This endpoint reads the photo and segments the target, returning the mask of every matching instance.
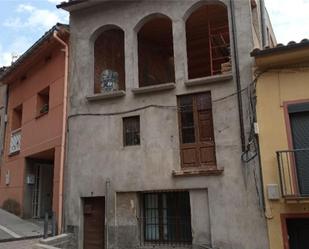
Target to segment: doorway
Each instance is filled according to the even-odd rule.
[[[48,213],[48,216],[51,217],[53,212],[52,207],[53,202],[54,172],[54,165],[53,161],[46,161],[34,159],[27,158],[26,161],[25,179],[24,198],[24,209],[23,218],[28,219],[40,219],[44,218],[45,214]]]
[[[288,218],[287,220],[286,218],[287,234],[288,241],[289,247],[289,249],[308,249],[309,247],[309,218]]]
[[[53,188],[53,166],[49,164],[41,164],[37,163],[33,165],[33,180],[32,203],[32,218],[43,218],[45,215],[47,212],[49,217],[52,215],[52,210]]]
[[[84,249],[104,249],[105,239],[105,197],[89,197],[83,199],[84,227]]]

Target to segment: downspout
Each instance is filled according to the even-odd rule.
[[[231,13],[232,29],[233,48],[234,54],[233,52],[235,64],[235,71],[236,81],[237,93],[238,105],[239,113],[240,133],[242,152],[246,151],[245,150],[245,133],[244,129],[243,110],[243,106],[241,92],[242,91],[241,86],[240,76],[239,65],[238,50],[237,35],[236,28],[235,11],[234,0],[230,0]]]
[[[265,4],[264,0],[260,0],[260,6],[261,22],[261,27],[262,33],[261,31],[262,39],[262,48],[263,48],[267,45],[266,42],[266,34],[265,17]]]
[[[6,137],[6,132],[7,126],[8,120],[7,122],[8,114],[8,103],[9,89],[9,85],[6,85],[6,90],[4,104],[5,105],[4,108],[4,120],[2,121],[4,124],[3,135],[1,143],[2,142],[1,154],[2,160],[1,162],[3,163],[4,153]]]
[[[59,192],[59,202],[58,211],[59,209],[58,218],[58,234],[62,233],[63,207],[63,187],[64,181],[63,183],[64,175],[65,153],[66,131],[66,126],[67,106],[67,102],[68,80],[68,62],[69,57],[68,54],[69,52],[67,43],[62,40],[58,35],[58,30],[54,31],[53,36],[58,42],[64,46],[65,58],[65,64],[64,81],[64,85],[63,106],[62,128],[61,145],[60,163],[60,167]]]

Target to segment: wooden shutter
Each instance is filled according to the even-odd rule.
[[[195,167],[198,163],[198,156],[196,148],[196,123],[195,118],[194,95],[187,95],[179,97],[179,109],[180,135],[181,146],[180,151],[181,155],[182,167]]]
[[[211,98],[210,93],[203,93],[205,94],[200,94],[196,96],[197,115],[198,129],[198,140],[197,149],[199,150],[200,160],[200,165],[210,166],[214,166],[216,164],[215,153],[214,133],[213,128],[212,107],[211,102]]]
[[[213,124],[212,111],[211,96],[209,92],[200,94],[183,96],[179,97],[179,107],[180,113],[179,117],[180,126],[181,148],[180,148],[182,167],[200,167],[202,166],[212,168],[216,168],[215,146],[214,137]]]

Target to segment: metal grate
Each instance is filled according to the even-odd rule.
[[[145,243],[174,244],[189,244],[192,242],[191,223],[190,205],[189,192],[161,192],[159,193],[147,193],[143,195],[143,216],[140,220],[143,229],[144,241]]]
[[[123,118],[123,126],[124,146],[137,145],[141,144],[140,143],[140,118],[139,116],[136,116],[132,117],[127,117]]]

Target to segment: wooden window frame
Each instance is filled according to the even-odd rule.
[[[135,116],[123,117],[123,145],[124,147],[133,146],[139,146],[141,144],[140,135],[140,116],[138,115]],[[131,119],[131,120],[135,119],[138,120],[138,134],[139,138],[137,143],[132,142],[132,144],[130,143],[128,143],[126,134],[127,134],[126,130],[126,126],[127,122]]]
[[[39,92],[38,93],[37,95],[36,118],[38,118],[47,114],[48,114],[50,107],[50,86],[47,86]],[[44,109],[45,107],[45,111]]]
[[[178,112],[179,131],[180,143],[180,149],[181,165],[182,169],[195,168],[204,168],[209,171],[217,170],[216,155],[216,150],[214,132],[213,119],[212,106],[211,95],[210,91],[206,92],[184,95],[178,96],[177,103],[179,111]],[[200,141],[200,130],[198,116],[199,114],[197,104],[197,95],[207,95],[210,99],[210,106],[208,110],[211,118],[211,124],[210,131],[212,134],[212,141],[209,141],[209,144],[212,143],[211,147],[214,147],[214,164],[206,164],[201,162],[201,153],[199,149],[203,146],[207,146],[208,142]],[[193,117],[194,125],[195,143],[183,143],[182,130],[181,112],[181,108],[180,99],[185,96],[192,96],[193,100],[192,99]],[[183,149],[194,148],[196,153],[197,163],[190,166],[185,165],[183,158]]]
[[[13,108],[11,114],[12,112],[11,125],[11,131],[12,131],[16,130],[21,129],[22,125],[23,113],[23,104],[20,104]],[[17,126],[16,122],[16,120],[15,122],[17,116],[19,116],[18,119],[19,121]]]

